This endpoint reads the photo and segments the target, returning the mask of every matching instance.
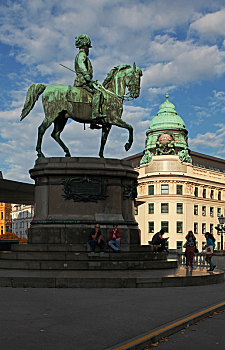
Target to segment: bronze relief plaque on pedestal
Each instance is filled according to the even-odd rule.
[[[85,176],[83,177],[77,178],[65,179],[61,182],[64,186],[64,194],[62,195],[66,200],[70,200],[71,199],[75,202],[96,202],[99,200],[106,199],[107,195],[106,196],[107,188],[107,183],[105,180],[101,179],[90,178],[90,177]]]

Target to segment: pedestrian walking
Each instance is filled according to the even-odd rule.
[[[211,233],[207,232],[206,232],[205,236],[206,240],[206,245],[202,248],[205,249],[205,253],[206,257],[205,258],[206,262],[210,265],[210,268],[206,271],[212,271],[214,270],[216,266],[212,261],[212,257],[214,253],[215,245],[215,239],[213,235]]]

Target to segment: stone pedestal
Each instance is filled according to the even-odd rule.
[[[87,242],[90,231],[94,227],[96,223],[100,224],[103,235],[106,241],[108,239],[109,231],[113,223],[117,223],[122,231],[122,240],[124,250],[130,250],[129,246],[133,244],[140,244],[139,230],[133,215],[133,199],[135,195],[138,174],[127,161],[115,159],[83,158],[79,157],[75,158],[55,158],[45,158],[37,160],[34,168],[30,170],[30,177],[35,180],[35,201],[36,205],[34,218],[29,231],[29,243],[37,243],[82,244]]]

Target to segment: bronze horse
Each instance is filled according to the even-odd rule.
[[[38,137],[36,149],[38,157],[44,157],[41,148],[43,136],[45,132],[54,121],[54,128],[51,135],[63,149],[67,158],[71,156],[69,150],[60,137],[60,135],[64,128],[69,117],[70,118],[80,123],[90,123],[92,116],[92,94],[83,88],[74,87],[66,85],[52,85],[48,86],[43,84],[36,83],[31,85],[27,93],[26,100],[21,115],[21,120],[25,118],[33,108],[40,95],[42,94],[42,102],[45,114],[45,118],[38,130]],[[133,143],[133,127],[121,119],[123,108],[123,101],[130,98],[137,98],[140,93],[140,78],[143,72],[134,64],[133,66],[125,65],[114,67],[108,74],[102,85],[97,83],[96,87],[102,91],[104,98],[102,104],[102,113],[107,116],[98,124],[102,124],[102,135],[99,156],[103,158],[104,147],[109,133],[113,125],[129,130],[129,138],[125,146],[127,152]],[[126,86],[129,92],[129,97],[125,96]]]

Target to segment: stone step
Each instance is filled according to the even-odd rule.
[[[224,274],[222,271],[216,270],[212,273],[207,273],[205,269],[198,268],[193,271],[188,271],[183,267],[178,267],[180,268],[167,270],[153,271],[142,271],[138,270],[134,271],[87,271],[54,271],[14,270],[0,270],[0,287],[36,288],[145,288],[168,287],[179,287],[199,285],[206,285],[224,282]]]
[[[102,255],[99,253],[92,254],[87,252],[59,252],[51,251],[53,252],[37,251],[6,251],[4,252],[0,252],[0,260],[40,260],[44,261],[45,260],[64,260],[62,261],[71,260],[98,260],[100,257],[101,261],[103,260],[118,261],[125,260],[150,260],[156,261],[165,260],[167,256],[163,253],[151,252],[126,252],[114,253],[116,252],[105,253]]]
[[[153,261],[127,260],[129,261],[115,260],[116,261],[107,260],[95,259],[83,261],[67,260],[62,261],[54,260],[12,260],[2,259],[0,262],[0,269],[9,269],[48,270],[106,270],[128,270],[132,269],[135,270],[156,269],[160,269],[173,268],[177,267],[177,261],[175,260],[166,261],[166,260]]]
[[[86,252],[91,250],[89,245],[88,243],[82,244],[37,244],[31,243],[33,244],[16,244],[12,246],[12,251],[42,251],[40,252],[47,251],[64,252],[68,251],[81,252]],[[129,244],[122,244],[121,246],[121,250],[126,251],[147,252],[151,252],[155,251],[154,247],[150,245],[143,245],[143,246],[135,244],[127,245]],[[105,250],[110,249],[107,245]],[[96,247],[96,252],[98,248],[99,247]]]

